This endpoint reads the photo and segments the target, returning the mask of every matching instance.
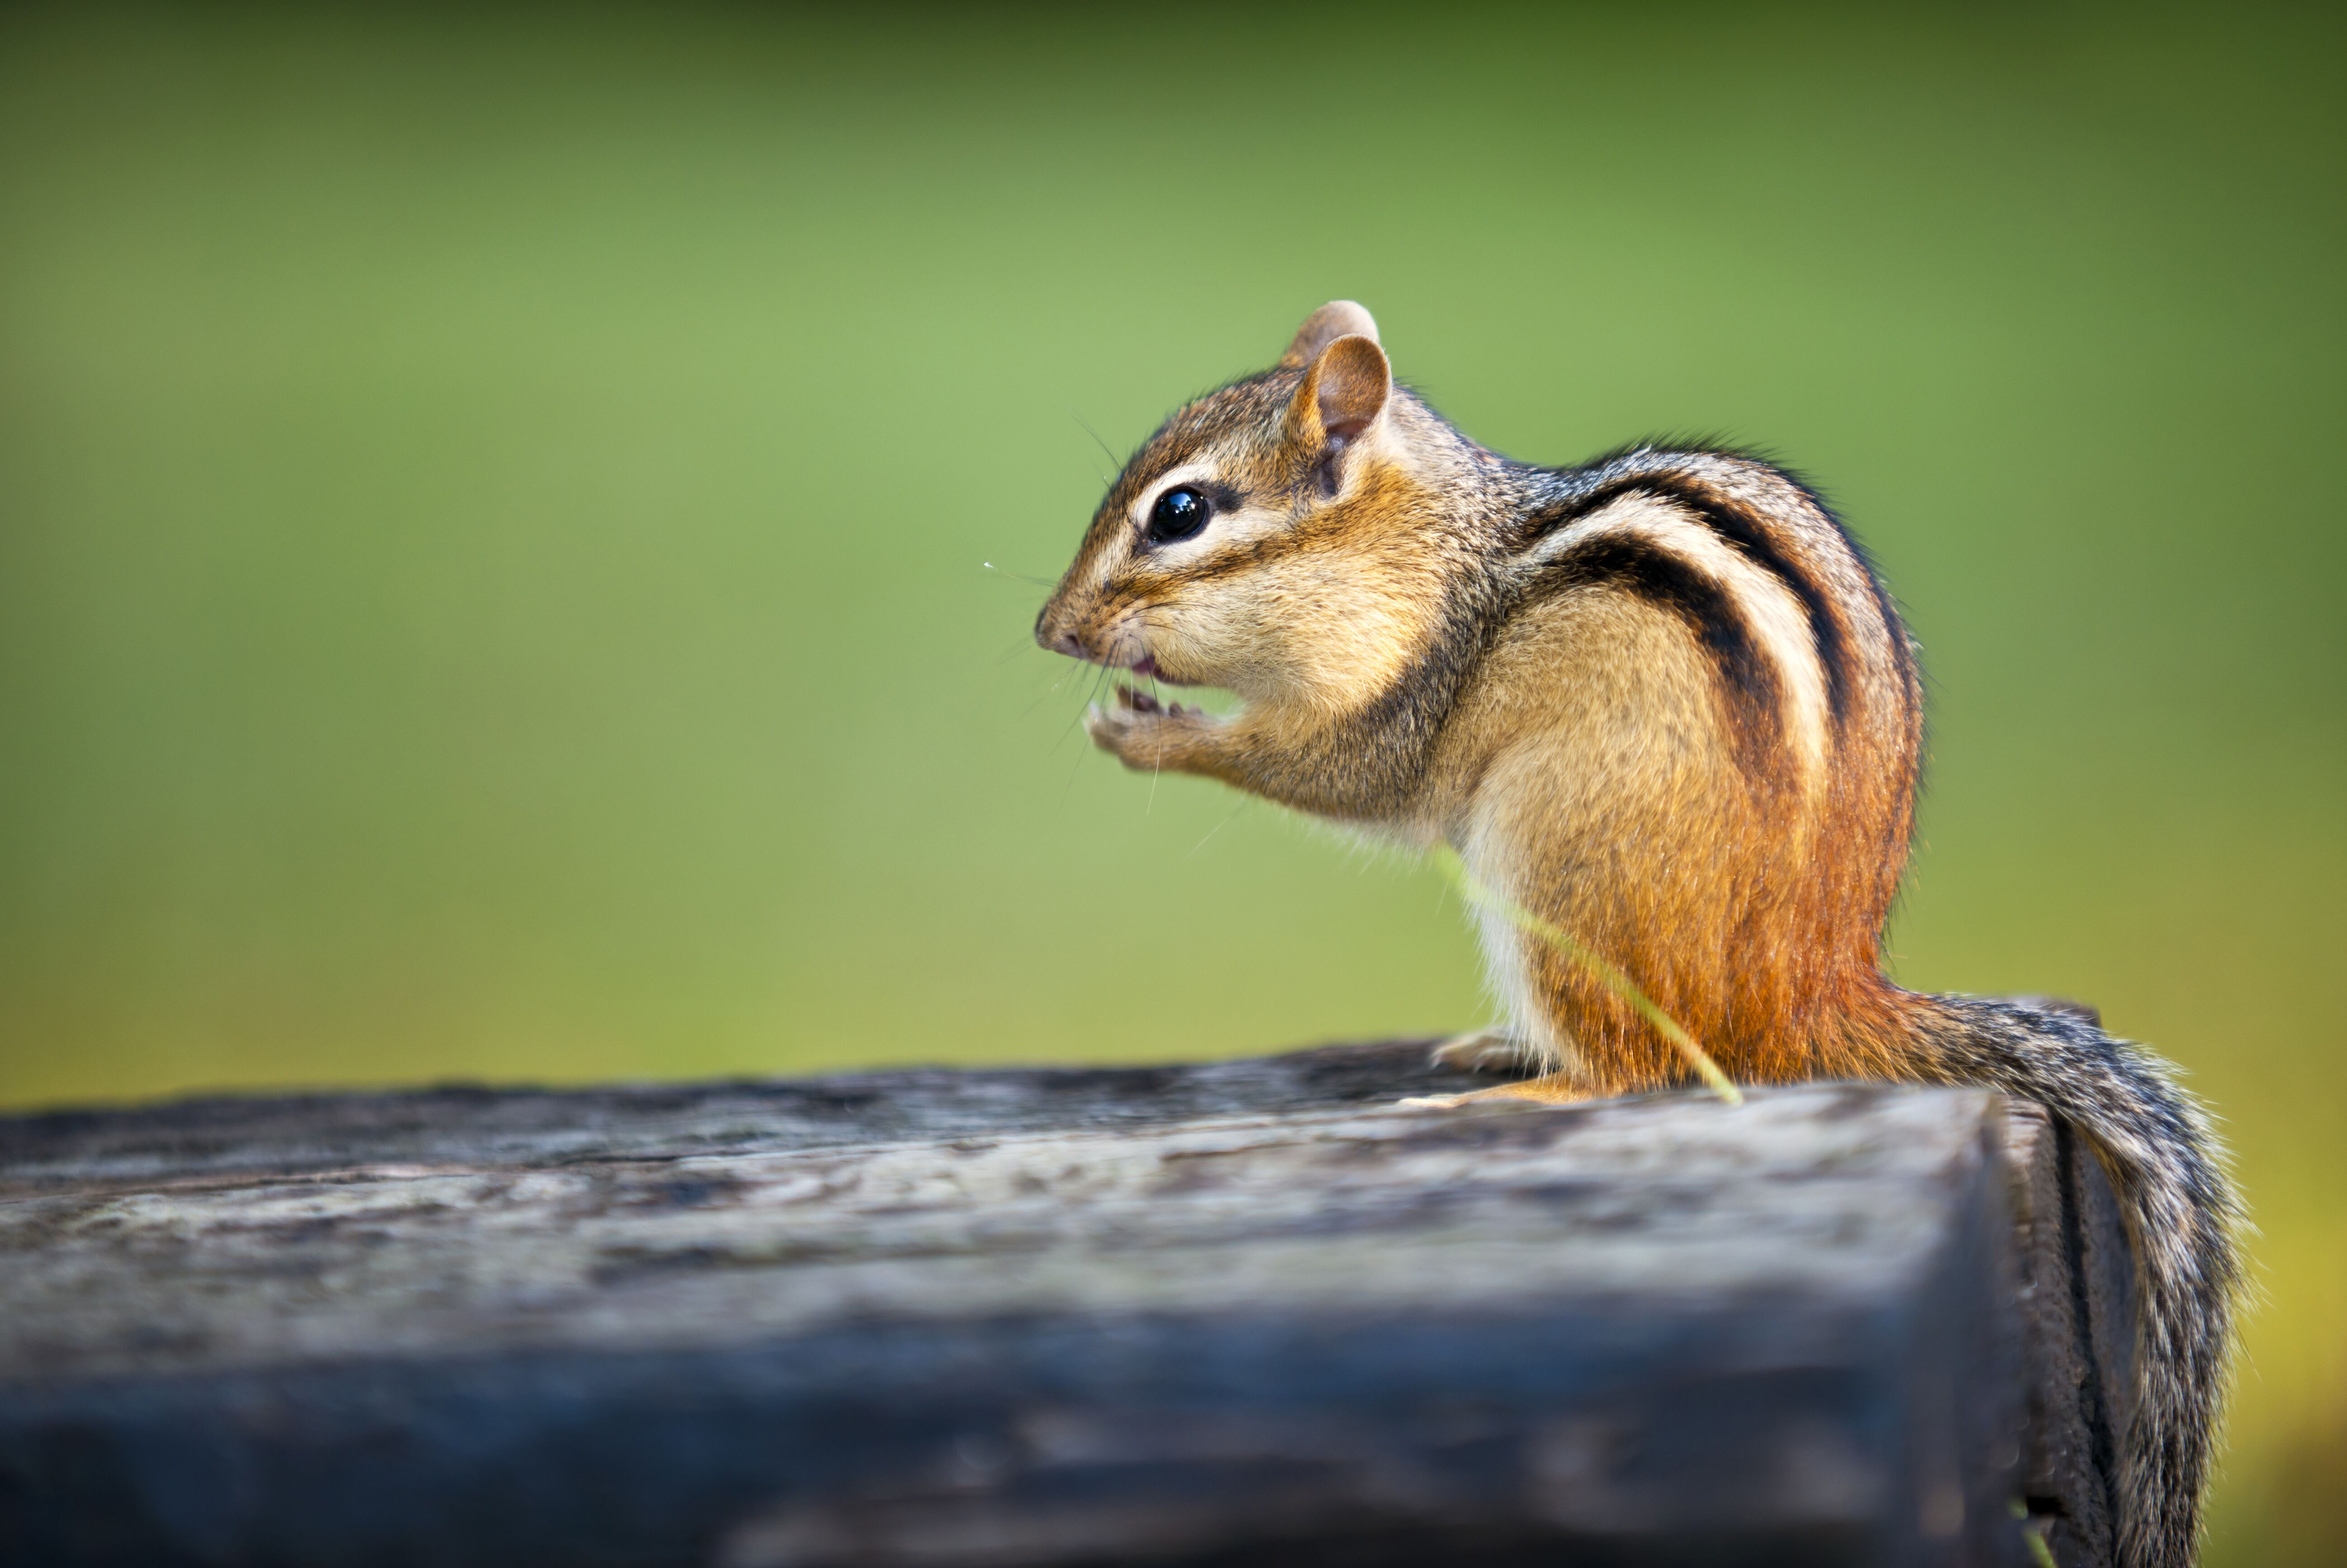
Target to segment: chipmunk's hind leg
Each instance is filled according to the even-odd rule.
[[[1413,1097],[1398,1102],[1400,1106],[1413,1108],[1451,1108],[1471,1102],[1502,1100],[1514,1100],[1543,1104],[1569,1104],[1605,1096],[1604,1091],[1576,1072],[1553,1072],[1487,1088],[1457,1094]]]
[[[1503,1027],[1495,1027],[1451,1038],[1434,1047],[1430,1059],[1430,1066],[1450,1071],[1485,1073],[1526,1073],[1542,1066],[1542,1054]]]
[[[1520,1031],[1504,1027],[1495,1027],[1450,1039],[1434,1048],[1430,1065],[1460,1072],[1520,1075],[1512,1081],[1453,1094],[1405,1098],[1399,1104],[1416,1107],[1450,1107],[1478,1101],[1517,1100],[1541,1103],[1568,1103],[1600,1097],[1604,1091],[1593,1083],[1572,1053],[1564,1053],[1564,1067],[1558,1067],[1559,1053],[1528,1041]]]

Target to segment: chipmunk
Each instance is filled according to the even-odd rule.
[[[1192,774],[1411,845],[1454,848],[1476,881],[1623,971],[1738,1081],[1848,1079],[1983,1085],[2043,1102],[2096,1147],[2128,1215],[2143,1293],[2137,1410],[2124,1442],[2120,1555],[2133,1568],[2172,1568],[2192,1561],[2241,1273],[2233,1238],[2240,1215],[2207,1120],[2156,1058],[2075,1017],[2016,1003],[1903,991],[1882,973],[1881,937],[1908,854],[1922,748],[1922,688],[1911,639],[1867,559],[1817,495],[1782,469],[1730,450],[1637,445],[1563,469],[1514,462],[1477,445],[1394,379],[1369,313],[1340,300],[1311,314],[1277,364],[1182,406],[1126,462],[1035,627],[1044,648],[1158,682],[1228,689],[1243,705],[1226,719],[1123,685],[1088,716],[1092,739],[1133,769]],[[1482,907],[1480,934],[1506,1027],[1442,1048],[1452,1066],[1515,1064],[1537,1075],[1483,1093],[1564,1101],[1659,1089],[1688,1081],[1687,1060],[1597,976],[1501,909]]]

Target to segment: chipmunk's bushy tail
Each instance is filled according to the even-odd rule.
[[[2118,1558],[2124,1568],[2188,1568],[2197,1556],[2200,1506],[2228,1377],[2234,1313],[2245,1278],[2236,1246],[2243,1215],[2228,1177],[2224,1152],[2199,1107],[2173,1082],[2168,1066],[2136,1045],[2111,1038],[2084,1018],[2016,1003],[1963,997],[1932,997],[1924,1030],[1946,1077],[2036,1101],[2067,1122],[2095,1147],[2116,1194],[2136,1251],[2142,1309],[2135,1369],[2137,1409],[2123,1444]]]

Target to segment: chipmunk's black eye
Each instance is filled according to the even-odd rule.
[[[1184,486],[1166,492],[1155,501],[1143,533],[1147,540],[1154,545],[1190,538],[1202,530],[1211,517],[1212,507],[1206,497],[1194,489]]]

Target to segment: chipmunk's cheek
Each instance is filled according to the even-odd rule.
[[[1129,670],[1136,676],[1177,684],[1204,684],[1194,670],[1195,660],[1192,639],[1187,635],[1181,609],[1175,602],[1158,599],[1128,613],[1119,623],[1112,651],[1102,661],[1112,667]]]

